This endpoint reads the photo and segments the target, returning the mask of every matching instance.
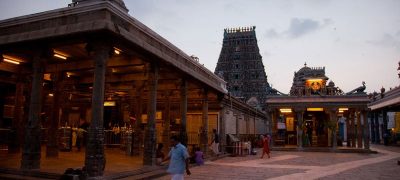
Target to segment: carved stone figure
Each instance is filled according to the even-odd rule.
[[[363,85],[359,87],[345,94],[348,94],[346,95],[353,94],[362,94],[360,93],[365,94],[364,90],[366,89],[365,83],[363,80],[362,84]]]

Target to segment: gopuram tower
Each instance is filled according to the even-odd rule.
[[[262,57],[259,52],[255,30],[255,26],[250,27],[232,28],[224,29],[224,35],[222,47],[216,68],[214,73],[218,75],[226,81],[228,90],[231,95],[242,100],[255,107],[264,108],[264,104],[266,96],[271,89],[267,81],[267,78],[262,60]]]

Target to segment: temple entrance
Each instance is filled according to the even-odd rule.
[[[303,146],[308,147],[308,146],[319,147],[327,147],[329,143],[328,141],[329,137],[329,130],[327,126],[327,122],[329,121],[329,117],[325,112],[321,111],[306,111],[304,115],[303,134]]]

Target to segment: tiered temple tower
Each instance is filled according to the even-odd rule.
[[[268,90],[270,87],[267,81],[267,78],[262,60],[262,57],[259,52],[255,30],[255,26],[250,27],[232,28],[224,29],[224,35],[223,44],[215,71],[215,73],[224,79],[227,83],[227,88],[230,94],[240,99],[241,99],[254,106],[263,107]]]

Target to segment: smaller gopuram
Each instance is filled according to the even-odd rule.
[[[288,95],[276,94],[269,94],[266,101],[268,114],[272,121],[273,142],[275,146],[295,145],[300,149],[311,147],[329,147],[336,151],[340,150],[336,146],[346,146],[369,151],[369,133],[368,126],[364,126],[367,122],[367,105],[369,101],[367,94],[364,91],[366,87],[364,82],[357,88],[347,93],[343,92],[333,81],[328,81],[329,79],[325,74],[325,67],[308,67],[306,62],[303,67],[298,71],[294,73],[293,83],[290,91]]]

